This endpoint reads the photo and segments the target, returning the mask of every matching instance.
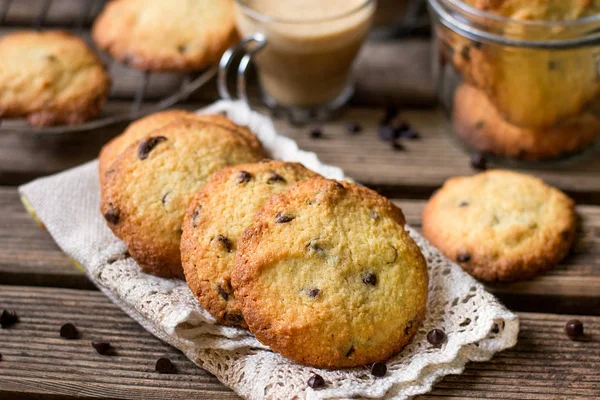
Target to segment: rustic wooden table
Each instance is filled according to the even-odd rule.
[[[21,322],[8,329],[0,329],[0,399],[36,398],[69,399],[83,397],[126,399],[234,399],[238,397],[209,374],[196,367],[179,352],[149,334],[99,292],[56,246],[50,236],[33,222],[20,203],[16,186],[37,177],[54,173],[95,158],[101,145],[120,131],[111,128],[100,133],[75,135],[67,138],[39,138],[14,132],[0,133],[0,309],[16,310]],[[532,169],[528,171],[563,189],[577,200],[581,221],[577,243],[572,253],[563,263],[536,279],[527,282],[489,286],[490,290],[521,317],[521,331],[517,347],[497,355],[491,362],[469,364],[462,375],[448,377],[437,384],[432,392],[418,399],[448,398],[453,399],[600,399],[600,156],[583,163],[557,169]],[[342,167],[348,175],[396,200],[413,226],[419,227],[424,200],[450,176],[473,174],[468,157],[449,135],[442,112],[433,105],[434,93],[429,76],[429,40],[423,38],[387,43],[370,43],[359,61],[359,89],[354,103],[339,119],[323,126],[324,138],[311,140],[307,128],[292,127],[284,120],[275,120],[278,131],[295,139],[302,148],[316,152],[324,162]],[[405,141],[406,151],[396,151],[377,138],[377,125],[383,114],[380,105],[392,99],[421,108],[406,108],[401,113],[421,134],[421,140]],[[126,71],[115,71],[120,82],[108,107],[119,108],[132,97],[134,84],[129,85]],[[571,341],[563,333],[564,323],[575,316],[584,322],[587,335],[582,341]],[[97,339],[109,341],[118,348],[118,355],[109,357],[98,356],[88,342]],[[168,356],[177,366],[178,374],[166,375],[154,373],[154,362],[161,356]],[[59,327],[66,322],[74,322],[82,333],[82,340],[68,341],[59,338]],[[212,86],[183,106],[193,109],[216,97]],[[26,21],[29,11],[21,2],[15,2],[12,21]],[[153,86],[157,97],[179,83],[165,78]],[[350,121],[361,124],[364,130],[358,135],[347,135],[344,125]],[[59,24],[70,8],[49,13],[49,22]]]

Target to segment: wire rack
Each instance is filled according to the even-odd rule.
[[[148,114],[169,108],[182,101],[186,100],[189,96],[208,82],[216,75],[218,68],[216,65],[200,72],[194,73],[177,74],[181,83],[170,88],[167,94],[158,99],[149,99],[147,95],[152,78],[153,72],[128,69],[135,83],[133,87],[133,96],[128,98],[123,102],[123,98],[113,94],[120,92],[114,83],[119,81],[113,76],[113,86],[108,100],[116,99],[120,100],[124,106],[113,112],[109,112],[105,109],[96,119],[76,125],[66,125],[46,127],[33,127],[28,125],[22,120],[0,120],[0,132],[21,132],[36,135],[59,135],[91,131],[117,124],[126,123]],[[8,29],[17,27],[22,29],[28,26],[34,29],[40,30],[48,28],[55,29],[67,29],[79,34],[85,41],[93,47],[92,41],[86,33],[88,28],[105,4],[107,0],[41,0],[37,2],[29,1],[25,17],[11,13],[17,8],[23,10],[24,1],[0,0],[0,28]],[[51,18],[50,13],[54,6],[62,1],[70,6],[68,19],[62,19]],[[99,52],[109,71],[114,71],[117,62],[106,54]],[[120,63],[119,68],[128,68]]]

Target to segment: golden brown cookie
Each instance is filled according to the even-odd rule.
[[[292,185],[302,180],[318,175],[299,164],[276,161],[258,163],[239,165],[225,168],[212,175],[205,186],[195,195],[189,205],[184,222],[181,244],[182,263],[187,282],[193,293],[198,297],[200,304],[216,318],[219,323],[232,326],[246,327],[234,293],[231,286],[231,274],[238,246],[238,240],[246,228],[250,226],[256,213],[271,196],[285,192]]]
[[[239,126],[224,116],[216,114],[197,114],[189,111],[173,109],[152,114],[131,123],[123,133],[113,139],[102,148],[99,157],[99,171],[100,181],[103,181],[106,173],[116,158],[130,145],[145,137],[154,130],[174,121],[185,119],[189,119],[216,124],[237,132],[246,138],[250,146],[257,151],[262,151],[261,145],[258,139],[245,127]]]
[[[401,210],[388,200],[369,189],[354,184],[337,182],[319,177],[299,182],[284,194],[272,197],[260,210],[253,224],[238,242],[238,252],[232,276],[232,284],[247,324],[258,340],[286,357],[302,364],[327,368],[353,367],[387,359],[402,350],[411,339],[425,316],[428,287],[427,265],[418,247],[404,229],[405,220]]]
[[[44,126],[81,123],[94,117],[99,114],[107,98],[111,81],[101,61],[82,39],[65,31],[18,31],[0,37],[0,118],[27,118],[29,125]]]
[[[499,156],[504,156],[528,160],[539,160],[553,158],[580,151],[593,144],[600,135],[600,118],[592,112],[587,112],[575,117],[569,118],[551,128],[539,130],[520,128],[509,123],[502,118],[483,92],[467,84],[461,84],[455,94],[452,119],[454,132],[471,146],[479,151]]]
[[[158,71],[186,71],[202,69],[217,61],[225,50],[237,40],[233,10],[233,0],[112,0],[105,8],[95,22],[92,32],[93,38],[97,45],[119,61],[139,69]]]
[[[130,145],[116,160],[102,185],[101,211],[114,234],[125,242],[131,255],[145,271],[163,277],[183,277],[179,250],[182,224],[185,211],[192,197],[204,184],[210,175],[225,166],[258,161],[263,157],[262,152],[254,150],[245,138],[234,131],[212,123],[185,119],[171,123],[151,132],[149,136]]]
[[[478,9],[502,16],[520,20],[532,20],[555,21],[573,20],[586,17],[600,13],[600,0],[501,0],[462,0],[466,3]]]
[[[435,246],[469,273],[479,279],[486,281],[512,281],[529,279],[559,262],[567,255],[575,237],[576,227],[576,217],[573,200],[560,191],[547,185],[539,179],[531,176],[503,170],[493,170],[470,177],[458,177],[449,179],[440,190],[433,195],[423,211],[423,235]]]

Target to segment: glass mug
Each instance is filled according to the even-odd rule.
[[[284,0],[235,0],[235,11],[237,27],[244,39],[225,53],[220,62],[218,86],[221,98],[232,99],[227,86],[227,76],[236,56],[243,55],[237,67],[237,97],[248,103],[245,74],[251,61],[255,64],[263,101],[271,108],[286,111],[293,122],[303,123],[311,120],[327,118],[349,100],[354,91],[354,82],[352,74],[352,65],[369,31],[375,9],[375,0]]]

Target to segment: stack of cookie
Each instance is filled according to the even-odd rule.
[[[328,180],[296,163],[269,160],[259,161],[264,155],[258,139],[250,132],[221,116],[192,114],[182,111],[169,111],[149,116],[136,122],[104,148],[100,156],[101,208],[108,225],[127,245],[131,255],[145,271],[163,277],[185,278],[200,303],[221,324],[250,329],[260,341],[292,360],[317,367],[336,368],[357,366],[384,360],[399,352],[412,338],[424,317],[428,290],[427,265],[419,249],[404,229],[405,219],[400,209],[373,191],[350,183]]]

